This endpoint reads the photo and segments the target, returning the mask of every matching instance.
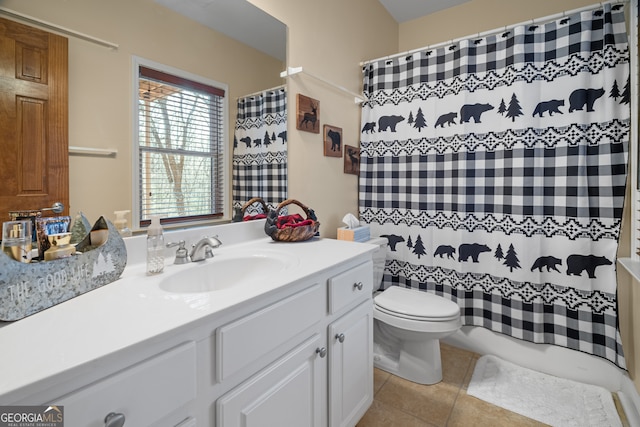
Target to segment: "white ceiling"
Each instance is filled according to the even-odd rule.
[[[245,0],[153,0],[157,3],[175,11],[185,16],[272,56],[284,62],[286,54],[286,28],[284,24]],[[414,19],[470,1],[471,0],[378,0],[399,24]]]
[[[468,2],[469,0],[378,0],[387,10],[398,23],[405,22],[414,19],[455,6]]]

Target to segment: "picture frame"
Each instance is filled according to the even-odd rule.
[[[348,145],[344,145],[344,174],[350,174],[359,175],[360,161],[360,149],[357,147]]]
[[[335,157],[342,157],[342,128],[326,124],[323,126],[324,156]]]
[[[303,131],[319,134],[320,132],[320,102],[317,100],[301,94],[297,94],[296,123],[296,129]]]

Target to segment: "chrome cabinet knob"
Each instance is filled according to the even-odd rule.
[[[321,347],[323,348],[318,348],[316,349],[316,353],[322,358],[326,357],[327,351],[325,347]]]
[[[338,333],[340,334],[336,334],[335,337],[340,343],[343,343],[345,339],[345,335],[342,333]]]
[[[353,289],[362,290],[363,288],[363,283],[361,282],[356,282],[358,283],[354,283],[353,287],[355,288]]]
[[[108,414],[107,414],[104,421],[105,423],[105,427],[123,427],[125,423],[125,415],[121,413],[116,413],[112,412]]]

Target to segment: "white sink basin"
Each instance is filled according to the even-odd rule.
[[[194,262],[178,267],[179,270],[166,274],[159,283],[159,287],[163,290],[174,293],[197,293],[219,291],[249,284],[255,284],[264,279],[276,275],[289,268],[298,264],[298,259],[292,257],[288,254],[275,251],[256,251],[249,254],[222,252],[207,260],[198,262]]]

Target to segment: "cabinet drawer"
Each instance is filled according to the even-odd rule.
[[[160,425],[175,425],[177,421],[169,424],[169,414],[196,398],[196,358],[195,343],[189,342],[131,367],[114,375],[52,402],[59,405],[64,405],[65,424],[71,426],[104,427],[105,416],[111,412],[124,414],[126,425],[139,426]],[[185,419],[184,414],[178,419]]]
[[[373,290],[373,266],[371,261],[367,262],[333,277],[329,279],[328,289],[329,297],[329,310],[330,314],[334,314],[344,308],[356,301],[361,300],[364,296],[371,297]]]
[[[318,283],[308,288],[254,313],[219,328],[216,335],[217,356],[216,361],[216,372],[218,380],[223,380],[270,352],[280,347],[287,341],[318,322],[324,315],[324,289]]]

